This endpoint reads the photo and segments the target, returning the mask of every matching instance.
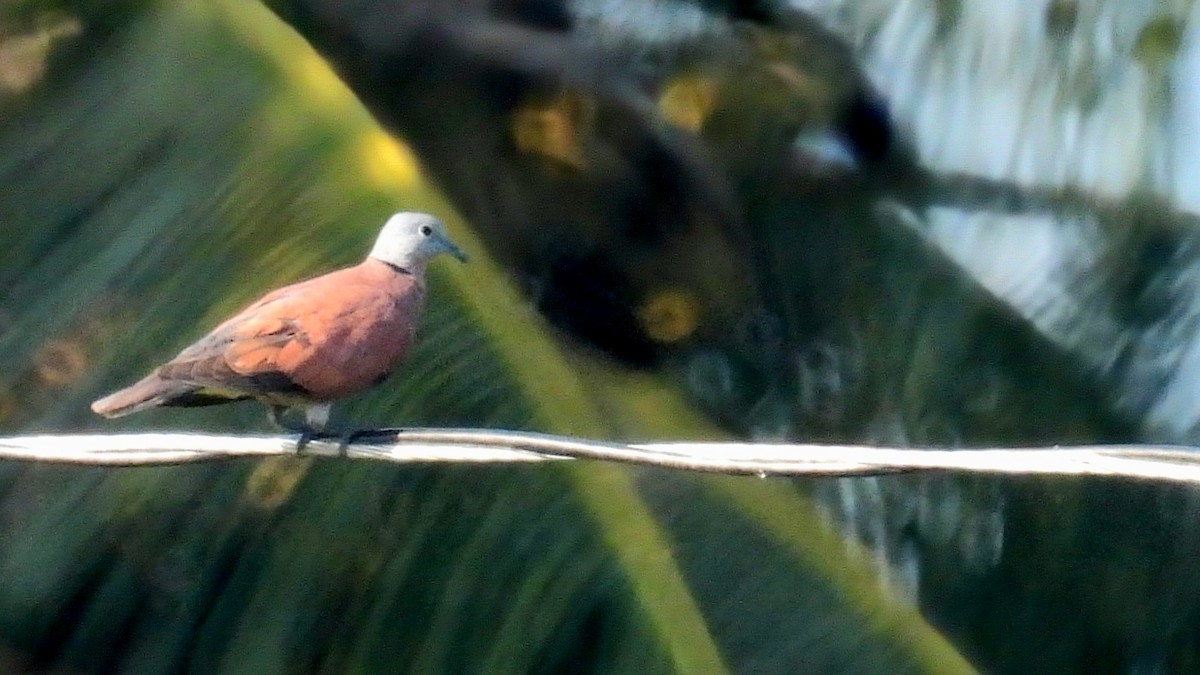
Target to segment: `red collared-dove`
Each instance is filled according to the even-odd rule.
[[[404,212],[393,215],[382,229],[371,252],[362,263],[272,291],[225,322],[139,382],[94,402],[91,410],[106,417],[117,417],[160,406],[204,406],[251,398],[268,405],[277,424],[287,409],[296,408],[304,410],[307,434],[325,429],[332,401],[381,383],[405,354],[413,338],[425,298],[424,272],[429,261],[442,252],[466,261],[466,255],[450,240],[441,221],[428,214]]]

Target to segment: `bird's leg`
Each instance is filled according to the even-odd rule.
[[[297,442],[297,455],[302,454],[308,443],[315,439],[322,438],[328,438],[332,436],[327,430],[328,422],[332,404],[326,403],[306,406],[304,413],[305,423],[302,429],[300,437]]]
[[[313,440],[331,436],[325,429],[329,416],[330,404],[319,404],[306,407],[303,422],[289,421],[286,416],[293,410],[287,405],[268,405],[270,420],[278,427],[285,431],[300,434],[297,442],[296,451],[298,455],[302,454],[308,443]]]
[[[389,439],[404,431],[404,428],[383,428],[347,429],[340,431],[330,430],[328,426],[331,403],[309,405],[304,409],[305,418],[303,424],[289,424],[283,421],[283,415],[289,411],[289,407],[278,405],[269,406],[271,417],[278,427],[301,433],[297,443],[297,454],[302,454],[307,444],[313,440],[338,438],[339,442],[338,449],[340,457],[347,457],[350,444],[363,439]]]
[[[348,457],[348,453],[349,445],[355,441],[359,433],[359,430],[348,430],[339,435],[338,456],[344,458]]]
[[[309,405],[305,409],[305,421],[308,428],[318,433],[324,433],[328,425],[332,404],[327,403]]]
[[[286,431],[290,431],[294,430],[286,423],[284,417],[288,411],[287,406],[277,405],[268,405],[268,412],[271,422],[277,427]]]
[[[300,431],[300,435],[296,443],[296,456],[302,456],[309,442],[320,436],[321,432],[310,428],[306,428]]]

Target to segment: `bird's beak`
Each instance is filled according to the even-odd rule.
[[[443,238],[443,242],[446,252],[455,258],[464,263],[468,261],[468,255],[452,241],[447,238]]]

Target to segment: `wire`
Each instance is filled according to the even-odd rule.
[[[311,441],[302,450],[304,456],[337,457],[407,463],[525,463],[587,459],[725,474],[808,476],[855,476],[921,472],[941,472],[1025,476],[1104,476],[1123,479],[1200,483],[1200,449],[1181,446],[1097,446],[965,449],[927,449],[845,445],[729,442],[665,442],[621,444],[534,433],[478,429],[413,429],[377,431],[343,446],[337,439]],[[249,457],[297,455],[297,436],[244,436],[183,433],[136,433],[132,434],[61,434],[0,437],[0,459],[110,466],[166,465]]]

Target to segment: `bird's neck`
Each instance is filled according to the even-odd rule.
[[[372,257],[369,257],[361,264],[366,268],[390,275],[393,274],[400,274],[413,277],[415,281],[423,282],[428,260],[413,260],[405,261],[405,265],[397,264]]]

